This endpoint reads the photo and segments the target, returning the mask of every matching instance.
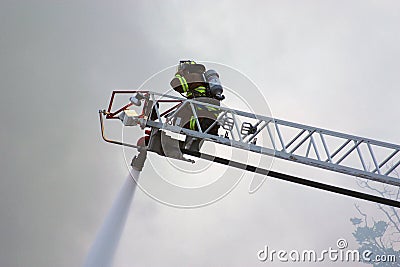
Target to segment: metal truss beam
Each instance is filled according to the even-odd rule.
[[[246,112],[179,97],[151,92],[146,92],[147,100],[152,105],[152,109],[146,109],[155,111],[156,119],[150,119],[150,114],[142,114],[145,121],[146,126],[154,127],[176,133],[208,140],[213,142],[279,158],[332,171],[396,186],[400,186],[400,180],[397,173],[400,162],[400,146],[395,144],[305,125]],[[199,107],[217,110],[219,114],[215,123],[219,123],[223,129],[229,133],[229,138],[212,135],[208,133],[212,126],[207,129],[201,129],[198,111]],[[185,107],[195,119],[199,131],[194,131],[183,127],[178,123],[180,114]],[[177,108],[171,108],[171,103],[175,104]]]

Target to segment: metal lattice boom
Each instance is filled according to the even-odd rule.
[[[146,126],[153,127],[176,133],[199,138],[241,149],[272,156],[283,159],[358,177],[393,185],[400,186],[400,181],[397,170],[400,164],[400,146],[395,144],[375,140],[314,127],[241,111],[197,101],[169,95],[165,95],[149,91],[145,93],[145,106],[150,104],[151,110],[156,113],[156,119],[149,119],[149,113],[144,112],[139,119],[142,127]],[[220,124],[222,128],[230,134],[229,138],[208,134],[213,125],[206,129],[202,129],[198,114],[199,107],[217,109],[219,114],[215,122]],[[180,110],[185,107],[190,107],[191,116],[195,117],[198,131],[183,128],[177,123]],[[107,113],[116,116],[117,112],[111,113],[111,102]],[[261,139],[263,144],[258,144]],[[130,108],[128,104],[125,108]]]

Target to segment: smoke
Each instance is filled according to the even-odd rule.
[[[122,233],[125,225],[129,210],[136,187],[136,183],[132,177],[132,176],[139,180],[139,171],[132,169],[131,173],[127,176],[126,180],[114,202],[112,207],[104,221],[102,226],[97,234],[97,236],[87,256],[86,261],[83,266],[86,267],[108,267],[112,266],[114,256]]]

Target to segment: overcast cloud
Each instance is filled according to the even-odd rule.
[[[151,75],[186,58],[223,63],[242,71],[256,83],[269,102],[273,115],[278,118],[400,144],[400,130],[398,106],[400,95],[400,3],[396,1],[115,1],[6,1],[0,2],[0,111],[2,115],[0,131],[1,162],[0,199],[0,267],[36,266],[80,266],[127,173],[121,148],[103,143],[100,137],[97,110],[105,107],[112,90],[119,88],[137,88]],[[258,262],[256,253],[266,244],[275,249],[326,249],[342,237],[348,240],[351,249],[357,248],[349,219],[357,215],[354,203],[360,204],[371,217],[380,218],[374,204],[269,179],[256,194],[248,195],[248,178],[225,198],[215,204],[199,209],[176,209],[158,203],[139,190],[135,196],[116,258],[115,266],[254,266],[266,264]],[[356,188],[351,177],[275,160],[274,170]],[[156,175],[147,164],[141,177]],[[252,95],[245,95],[250,105]],[[242,88],[241,94],[252,94]]]

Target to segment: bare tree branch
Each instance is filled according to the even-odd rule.
[[[364,227],[357,225],[357,229],[353,234],[361,246],[372,246],[384,253],[387,251],[393,250],[393,244],[400,244],[400,210],[394,207],[377,204],[378,208],[387,219],[385,221],[379,220],[376,222],[373,217],[368,218],[367,214],[363,212],[359,205],[353,204],[358,212],[364,219]],[[356,179],[357,184],[359,187],[374,193],[384,198],[396,200],[400,198],[400,187],[370,183],[371,181],[360,179]],[[397,169],[392,172],[399,178],[399,172]],[[368,220],[374,224],[370,228],[368,225]],[[388,170],[392,166],[387,166]]]
[[[383,208],[382,209],[382,205],[380,203],[378,206],[380,210],[384,213],[391,222],[398,232],[400,232],[400,226],[395,223],[389,213]]]
[[[361,212],[361,211],[358,205],[357,204],[353,204],[355,205],[355,207],[360,214],[361,215],[364,217],[365,226],[368,226],[367,217],[367,215],[365,213]]]

